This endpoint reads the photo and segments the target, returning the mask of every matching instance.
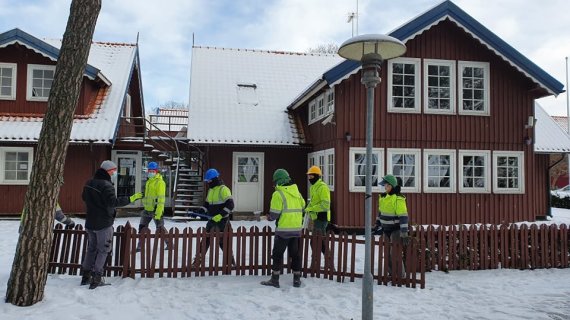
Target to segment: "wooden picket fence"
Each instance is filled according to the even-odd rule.
[[[411,234],[411,243],[404,248],[397,244],[392,245],[376,235],[372,244],[372,274],[378,284],[425,288],[425,270],[479,270],[504,268],[517,269],[556,268],[570,268],[570,239],[567,225],[514,225],[486,226],[415,227]],[[163,230],[153,233],[148,230],[139,233],[127,223],[114,231],[113,250],[107,261],[106,276],[139,277],[143,278],[164,277],[174,278],[225,275],[269,275],[274,232],[268,226],[261,229],[257,227],[229,229],[224,232],[206,233],[202,227],[195,231],[191,228]],[[336,234],[330,233],[324,236],[312,236],[305,232],[300,240],[303,276],[335,280],[339,282],[352,281],[363,276],[363,261],[358,260],[357,251],[363,250],[364,242],[363,237],[343,232]],[[80,225],[73,229],[63,229],[59,224],[54,230],[49,273],[79,275],[87,243],[86,233]],[[192,262],[197,252],[204,252],[206,239],[210,240],[210,248],[198,266],[194,267]],[[387,255],[390,250],[394,253],[391,261],[393,272],[389,272],[390,262]],[[220,245],[222,241],[229,250],[221,250]],[[291,272],[289,263],[283,272]],[[141,246],[140,252],[135,251],[139,242]],[[320,253],[324,245],[326,256]]]
[[[480,270],[506,268],[513,269],[562,268],[570,268],[569,256],[570,239],[567,226],[563,224],[559,225],[533,224],[529,225],[525,224],[519,226],[512,223],[512,225],[468,226],[463,225],[437,228],[429,226],[426,231],[416,234],[416,241],[426,241],[425,257],[427,270]]]
[[[195,232],[192,228],[163,230],[153,233],[146,229],[140,233],[128,223],[124,226],[120,226],[114,231],[113,250],[108,259],[105,271],[105,276],[118,276],[135,278],[138,274],[141,278],[166,277],[170,278],[227,275],[269,275],[271,271],[271,254],[274,232],[268,225],[261,229],[257,227],[228,229],[224,232],[205,232],[204,228],[198,228]],[[316,277],[340,282],[351,281],[363,277],[363,262],[357,259],[357,250],[363,250],[364,241],[362,236],[350,235],[345,232],[337,234],[330,233],[324,236],[312,236],[306,231],[300,239],[299,249],[302,253],[302,272],[304,277]],[[415,241],[403,249],[398,243],[392,246],[381,237],[375,237],[372,244],[371,267],[373,277],[378,284],[425,288],[425,260],[422,252],[426,252],[425,241]],[[87,235],[80,224],[74,229],[64,229],[59,224],[54,230],[49,269],[49,273],[79,275],[87,243]],[[204,252],[207,238],[211,244],[207,254],[201,254],[202,260],[197,267],[192,266],[197,252]],[[393,253],[392,258],[393,272],[389,273],[390,261],[387,256],[390,249]],[[285,267],[284,273],[292,272],[289,261]],[[221,243],[230,250],[221,250]],[[140,241],[140,251],[135,250]],[[324,246],[325,255],[320,254]]]

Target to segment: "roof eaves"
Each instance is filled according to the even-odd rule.
[[[445,18],[448,18],[473,36],[520,71],[528,76],[543,87],[552,94],[557,95],[564,92],[564,85],[551,76],[515,49],[480,23],[452,2],[450,1],[445,1],[399,28],[391,32],[390,35],[404,42],[416,36]]]

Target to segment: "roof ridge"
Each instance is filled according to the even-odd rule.
[[[136,45],[136,43],[121,42],[105,41],[98,41],[92,40],[92,44],[108,45],[123,46],[131,46],[135,47]],[[47,41],[62,41],[62,39],[56,38],[43,38],[40,40]]]
[[[269,53],[276,54],[300,55],[309,56],[337,56],[336,54],[324,53],[314,53],[300,52],[281,50],[256,49],[238,48],[221,47],[211,46],[193,46],[193,48],[209,49],[216,50],[240,51],[251,52]]]

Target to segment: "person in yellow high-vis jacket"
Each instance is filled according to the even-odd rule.
[[[139,224],[139,232],[148,227],[151,220],[154,221],[157,230],[158,230],[164,227],[164,221],[163,217],[165,201],[166,185],[159,171],[158,163],[154,162],[149,162],[147,168],[147,172],[148,178],[146,182],[144,193],[136,193],[131,197],[131,201],[141,199],[144,207]],[[140,242],[137,247],[137,251],[140,250]]]
[[[204,207],[207,211],[207,215],[210,217],[205,228],[206,232],[218,231],[223,232],[227,227],[230,228],[231,226],[230,220],[231,214],[234,208],[234,203],[231,191],[223,182],[218,171],[214,168],[210,168],[205,172],[204,179],[208,186],[208,191],[204,205]],[[199,246],[200,250],[204,246],[203,252],[198,252],[193,262],[193,267],[198,267],[203,262],[203,258],[209,249],[210,243],[210,239],[206,238],[204,243],[200,242]],[[219,240],[219,245],[222,250],[225,250],[223,238]],[[232,265],[235,265],[235,260],[232,255]]]
[[[264,285],[280,288],[279,281],[280,273],[283,266],[283,257],[285,250],[288,250],[288,254],[291,259],[291,268],[293,271],[293,287],[301,287],[301,253],[299,250],[299,241],[303,227],[303,209],[305,206],[305,201],[300,193],[296,184],[292,183],[291,179],[287,171],[283,169],[277,169],[273,175],[273,181],[275,185],[275,191],[273,192],[270,204],[270,211],[268,217],[268,221],[276,220],[276,226],[274,244],[272,252],[272,275],[269,280],[260,282]]]
[[[305,209],[305,214],[308,214],[313,222],[313,226],[312,235],[323,236],[326,234],[328,224],[331,218],[331,213],[330,209],[331,203],[329,186],[322,180],[322,170],[317,166],[311,166],[308,170],[306,174],[311,185],[310,190],[310,199],[309,203]],[[323,238],[321,246],[321,251],[325,257],[326,261],[325,265],[332,269],[333,267],[333,261],[332,257],[327,257],[328,248]],[[311,239],[311,245],[314,253],[317,249],[317,244]],[[311,265],[311,270],[315,266],[314,262],[318,256],[314,254],[312,258],[314,259]]]
[[[380,195],[379,200],[378,215],[373,233],[377,235],[384,235],[390,243],[400,242],[405,246],[409,244],[408,227],[408,211],[405,196],[401,194],[401,187],[396,177],[393,175],[388,174],[380,181],[379,186],[385,188]],[[390,262],[388,267],[390,275],[392,270],[392,249],[388,253],[388,258]],[[402,276],[405,274],[402,271]]]

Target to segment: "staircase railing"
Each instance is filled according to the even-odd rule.
[[[176,152],[176,168],[171,199],[175,197],[177,191],[178,181],[178,171],[180,159],[180,151],[178,145],[178,141],[169,135],[157,126],[147,119],[143,117],[123,117],[120,119],[125,120],[123,123],[131,123],[135,128],[135,138],[139,138],[136,133],[136,128],[142,125],[139,124],[134,124],[134,123],[142,121],[143,130],[143,134],[142,138],[144,144],[148,139],[154,142],[163,143],[166,141],[170,141],[174,147]],[[148,132],[152,130],[160,133],[160,135],[148,135]],[[127,136],[122,138],[128,138]],[[169,146],[168,144],[165,145]]]

